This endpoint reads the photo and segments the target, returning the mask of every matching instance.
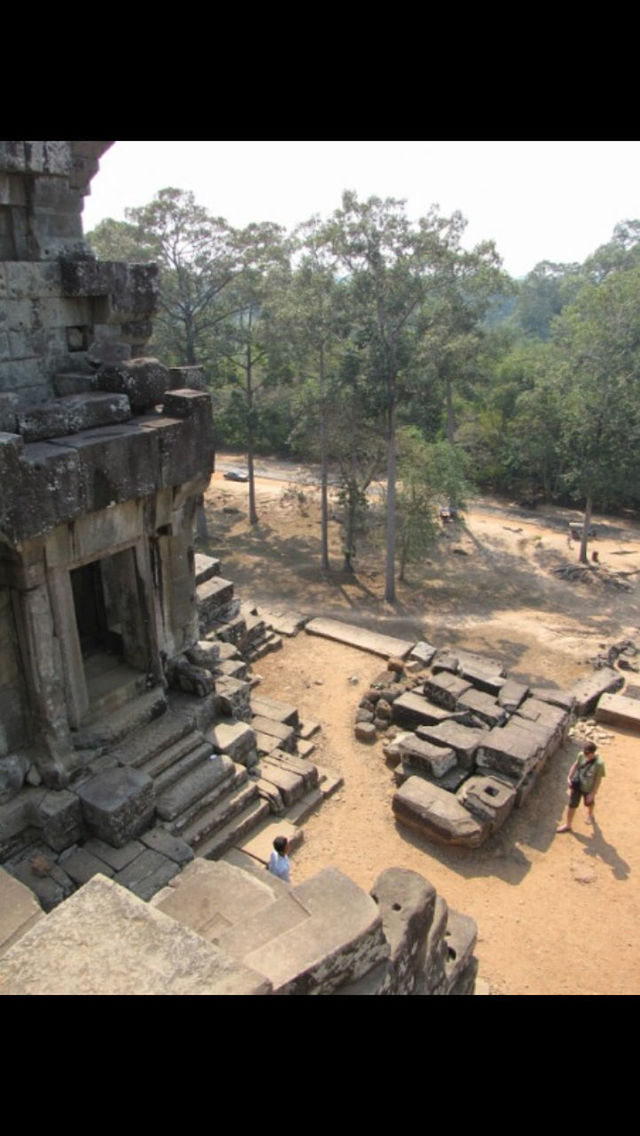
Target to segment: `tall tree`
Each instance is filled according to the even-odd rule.
[[[606,506],[616,499],[638,499],[637,485],[640,474],[640,401],[638,394],[640,377],[640,265],[625,271],[611,272],[599,285],[589,284],[582,289],[576,302],[565,309],[554,328],[554,345],[563,398],[562,434],[565,482],[573,494],[585,500],[585,519],[579,556],[582,563],[587,561],[587,543],[594,502]]]
[[[440,217],[434,209],[414,224],[408,220],[403,202],[374,198],[361,203],[353,192],[343,194],[342,208],[335,211],[327,225],[327,238],[349,278],[354,307],[354,338],[365,364],[369,379],[379,393],[380,404],[386,418],[387,482],[387,512],[385,598],[389,603],[395,600],[396,498],[396,430],[400,397],[424,374],[420,370],[425,334],[435,321],[438,305],[446,291],[452,262],[460,257],[460,238],[466,223],[458,212],[448,219]],[[478,249],[478,263],[489,254]]]
[[[249,480],[249,518],[252,525],[258,522],[256,501],[254,465],[258,410],[257,395],[269,378],[271,367],[280,347],[275,316],[277,305],[275,297],[288,281],[288,249],[282,228],[270,223],[251,225],[235,234],[234,244],[238,269],[227,292],[228,310],[224,323],[220,325],[217,349],[226,366],[227,378],[238,383],[243,393],[245,417],[245,439]]]
[[[215,354],[215,332],[228,315],[227,291],[238,268],[238,252],[233,231],[224,219],[212,216],[196,202],[193,193],[173,188],[164,188],[146,206],[125,209],[126,222],[104,221],[87,237],[100,256],[158,262],[160,269],[160,309],[156,318],[154,338],[169,357],[181,364],[210,363]]]

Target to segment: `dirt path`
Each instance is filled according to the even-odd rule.
[[[390,806],[394,785],[379,743],[373,748],[355,742],[352,721],[361,691],[383,667],[372,655],[302,634],[258,665],[264,694],[297,704],[303,716],[321,721],[323,732],[318,761],[341,771],[346,785],[305,827],[305,843],[294,859],[295,879],[302,880],[327,864],[335,864],[368,890],[379,872],[392,864],[413,868],[429,878],[450,905],[473,916],[478,923],[480,972],[500,994],[640,994],[640,952],[636,944],[640,918],[640,834],[637,822],[640,800],[640,738],[616,732],[601,747],[608,771],[598,802],[598,824],[592,833],[580,816],[575,835],[554,835],[564,806],[566,772],[577,749],[575,742],[555,756],[523,809],[512,816],[502,832],[480,850],[441,849],[395,825]],[[437,645],[462,645],[502,659],[511,673],[524,679],[565,685],[586,672],[601,645],[636,634],[640,620],[638,591],[626,592],[599,583],[569,584],[553,575],[552,567],[576,556],[567,546],[567,520],[578,516],[567,510],[547,510],[542,518],[484,500],[469,511],[467,532],[446,533],[432,556],[400,591],[392,610],[381,599],[382,581],[375,552],[363,552],[355,580],[336,571],[327,581],[317,567],[319,535],[316,501],[307,489],[302,501],[285,481],[259,481],[260,526],[250,532],[245,515],[246,486],[224,482],[216,474],[207,498],[212,544],[244,599],[288,603],[312,614],[331,614],[393,633],[426,638]],[[630,522],[598,518],[600,561],[611,569],[640,570],[640,530]],[[331,532],[332,558],[339,564],[340,539],[337,524]],[[225,504],[242,512],[222,513]]]

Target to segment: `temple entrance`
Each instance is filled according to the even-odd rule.
[[[69,571],[88,706],[92,713],[109,711],[145,689],[147,676],[150,669],[148,633],[144,599],[136,568],[135,548],[131,548],[84,565]]]

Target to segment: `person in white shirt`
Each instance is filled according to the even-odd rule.
[[[273,848],[267,868],[274,875],[290,884],[290,861],[287,854],[288,850],[288,842],[286,837],[282,836],[277,836],[273,842]]]

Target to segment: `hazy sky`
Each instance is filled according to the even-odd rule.
[[[170,186],[193,191],[198,202],[237,227],[253,221],[274,221],[290,228],[316,213],[325,217],[340,205],[342,189],[355,189],[361,198],[373,195],[406,199],[411,218],[425,214],[431,204],[438,204],[443,215],[459,209],[469,221],[464,244],[471,246],[484,239],[494,239],[509,273],[521,277],[541,260],[580,261],[610,237],[617,221],[640,217],[640,141],[469,141],[463,142],[375,141],[119,141],[104,155],[85,205],[84,222],[87,231],[107,216],[123,219],[125,206],[145,205],[159,189]]]

